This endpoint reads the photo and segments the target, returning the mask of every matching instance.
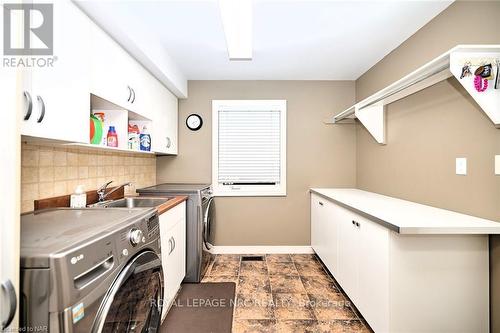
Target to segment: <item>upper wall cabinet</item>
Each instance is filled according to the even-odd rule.
[[[147,108],[145,104],[146,99],[144,86],[145,76],[148,74],[137,62],[110,37],[96,25],[93,25],[91,29],[91,75],[90,92],[119,106],[147,117]]]
[[[178,153],[178,146],[177,142],[178,134],[178,99],[157,80],[152,80],[149,85],[151,97],[148,101],[147,105],[153,116],[153,127],[151,131],[152,137],[152,147],[153,151],[163,154],[170,154],[174,155]]]
[[[28,136],[74,142],[89,142],[89,119],[90,99],[89,95],[90,69],[90,33],[91,21],[72,3],[65,1],[61,1],[53,3],[54,25],[53,41],[54,45],[53,57],[43,56],[47,60],[48,65],[53,58],[53,65],[32,68],[24,72],[23,79],[23,91],[25,102],[25,110],[21,120],[21,134]]]
[[[49,66],[26,68],[23,74],[22,93],[25,102],[24,112],[21,116],[21,134],[30,137],[55,140],[82,145],[90,145],[90,136],[89,119],[92,101],[91,94],[111,103],[105,103],[122,112],[124,121],[114,124],[121,139],[120,150],[127,150],[128,121],[138,121],[142,127],[146,124],[151,135],[152,152],[163,154],[177,154],[177,121],[178,103],[177,98],[109,36],[86,16],[75,4],[68,0],[62,0],[53,3],[54,45],[54,56],[43,56]],[[31,20],[37,20],[36,15],[31,15]],[[18,43],[24,38],[19,33]],[[104,146],[91,145],[97,148],[108,148]],[[33,27],[40,23],[32,22]]]
[[[176,97],[103,31],[94,24],[91,29],[91,73],[90,92],[99,97],[148,119],[152,121],[152,128],[147,129],[151,132],[152,150],[157,153],[166,154],[177,154],[177,125],[178,101]]]

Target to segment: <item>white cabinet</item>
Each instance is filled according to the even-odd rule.
[[[311,243],[314,250],[363,316],[375,332],[488,332],[488,237],[484,235],[411,235],[399,234],[353,210],[346,208],[332,199],[311,193]]]
[[[92,26],[91,82],[90,87],[91,93],[124,109],[135,113],[151,121],[152,125],[148,130],[151,136],[152,146],[152,151],[164,154],[177,154],[177,135],[178,99],[164,86],[123,49],[109,36],[97,26]]]
[[[22,89],[20,93],[24,99],[24,109],[21,115],[21,134],[30,137],[58,140],[74,143],[89,144],[89,117],[92,107],[98,109],[102,106],[91,98],[91,94],[111,103],[103,103],[104,109],[125,112],[125,118],[142,121],[148,124],[148,130],[151,135],[153,152],[164,154],[177,154],[178,99],[107,34],[87,17],[74,3],[68,0],[54,2],[54,61],[46,61],[50,66],[27,69],[23,72]],[[120,134],[127,136],[127,123],[116,130]]]
[[[82,143],[89,142],[89,121],[90,99],[89,95],[90,69],[90,33],[91,21],[71,1],[61,1],[53,3],[54,17],[54,59],[52,66],[36,67],[24,72],[24,93],[25,103],[21,123],[21,134],[28,136]],[[32,110],[31,115],[27,116],[28,109]]]
[[[377,332],[388,332],[389,295],[388,291],[389,263],[389,230],[351,211],[313,193],[311,199],[311,239],[313,248],[340,284],[349,297],[363,314],[370,325]]]
[[[0,294],[0,319],[5,326],[5,332],[18,332],[18,320],[16,307],[13,302],[8,302],[11,296],[19,302],[20,291],[19,286],[19,268],[20,258],[19,254],[20,244],[20,208],[18,195],[4,195],[0,201],[0,232],[2,236],[0,243],[0,280],[5,286]],[[3,146],[2,153],[2,165],[0,175],[0,187],[8,190],[12,193],[20,193],[20,178],[21,168],[20,157],[21,145],[19,137],[18,115],[20,111],[22,92],[16,84],[17,71],[13,69],[4,69],[0,77],[0,90],[2,94],[0,100],[0,110],[2,110],[2,122],[3,126],[2,141]],[[13,315],[8,317],[8,312]]]
[[[340,284],[345,291],[354,303],[358,299],[359,273],[359,260],[360,254],[359,245],[360,233],[355,221],[348,213],[346,209],[335,205],[330,202],[328,204],[331,209],[336,211],[337,218],[337,222],[339,226],[338,244],[339,248],[339,254],[338,261],[339,263],[337,276]]]
[[[146,98],[142,89],[138,88],[141,84],[140,80],[141,68],[129,54],[97,25],[92,25],[91,32],[91,70],[90,93],[113,103],[122,108],[136,112],[146,117],[147,108],[142,108],[142,113],[138,112],[140,105]]]
[[[160,232],[162,259],[162,264],[164,272],[164,299],[165,301],[162,316],[163,319],[166,315],[169,307],[175,298],[176,294],[185,275],[186,267],[186,203],[183,202],[160,215]]]
[[[333,274],[337,273],[338,261],[338,246],[337,241],[338,225],[337,220],[327,200],[321,198],[321,197],[313,195],[311,201],[311,243],[313,248]]]
[[[149,85],[151,88],[150,93],[152,97],[149,102],[148,108],[151,110],[153,123],[153,128],[151,129],[152,150],[158,153],[171,154],[177,154],[178,150],[177,140],[178,136],[178,99],[158,81],[152,77],[153,81]]]
[[[389,243],[390,231],[386,228],[365,218],[358,215],[354,217],[358,231],[357,255],[358,269],[358,279],[357,292],[358,298],[356,302],[357,307],[361,312],[365,314],[365,318],[370,324],[372,328],[378,332],[389,332]]]

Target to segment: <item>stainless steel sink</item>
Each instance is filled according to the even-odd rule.
[[[126,197],[126,198],[109,201],[99,202],[91,206],[95,207],[124,208],[139,208],[156,207],[172,199],[173,198],[161,198],[139,197]]]

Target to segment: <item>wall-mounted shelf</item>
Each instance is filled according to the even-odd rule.
[[[496,76],[495,58],[500,60],[500,45],[458,45],[397,81],[334,116],[331,123],[336,123],[349,118],[357,118],[366,128],[378,143],[386,144],[386,128],[385,109],[386,105],[417,92],[453,76],[459,81],[492,121],[496,127],[500,127],[500,89],[493,89],[494,80],[490,81],[490,88],[483,92],[476,91],[473,83],[474,77],[467,77],[460,79],[462,68],[467,60],[472,62],[472,73],[480,64],[492,62],[494,70]]]
[[[147,151],[133,150],[125,148],[116,147],[112,147],[101,145],[94,144],[80,143],[68,143],[63,145],[67,146],[78,147],[82,148],[86,148],[94,150],[101,150],[113,152],[127,153],[138,154],[146,154],[153,155],[156,153],[152,151]]]

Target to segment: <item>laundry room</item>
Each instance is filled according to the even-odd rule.
[[[222,333],[293,333],[429,332],[500,333],[500,19],[500,1],[434,0],[321,1],[295,0],[58,0],[36,1],[12,0],[2,1],[0,101],[4,123],[0,211],[0,332],[102,333],[107,332]]]

